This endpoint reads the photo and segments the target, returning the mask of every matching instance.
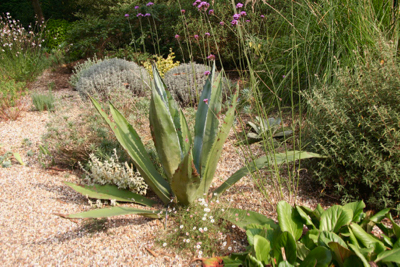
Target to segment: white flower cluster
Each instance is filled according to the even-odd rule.
[[[146,194],[148,187],[140,173],[134,171],[133,166],[129,166],[127,162],[123,164],[119,163],[117,154],[114,148],[114,153],[109,160],[102,162],[93,154],[89,155],[90,159],[89,163],[90,171],[85,170],[79,162],[79,164],[84,171],[86,175],[85,180],[88,184],[99,184],[103,185],[108,184],[113,184],[118,186],[118,188],[127,189],[139,194],[144,195]]]

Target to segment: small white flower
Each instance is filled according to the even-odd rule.
[[[209,222],[214,223],[215,222],[214,219],[210,219],[212,220]]]
[[[203,230],[206,231],[209,229],[206,227],[205,226]]]
[[[187,242],[186,241],[186,239],[183,239],[183,243]]]
[[[214,196],[217,196],[217,193],[214,193]]]
[[[225,247],[227,244],[227,242],[223,242],[222,246]]]
[[[197,246],[196,244],[196,248],[199,249],[202,247],[198,244]]]
[[[193,230],[196,230],[196,227],[193,227]]]
[[[206,217],[203,217],[202,220],[205,221],[206,219]]]
[[[210,212],[210,209],[209,208],[205,208],[204,211],[205,212]]]
[[[221,209],[222,212],[224,212],[224,209]]]
[[[228,250],[231,251],[232,249],[232,247],[228,247]]]
[[[188,239],[187,238],[186,243],[190,243],[190,239]]]
[[[203,253],[204,252],[200,251],[198,253],[200,257],[201,257],[201,256]]]
[[[167,243],[163,243],[163,247],[166,247],[167,245]]]
[[[236,228],[236,226],[234,225],[232,225],[232,228]]]
[[[180,225],[180,229],[183,229],[184,226],[182,225]]]
[[[213,219],[213,216],[209,216],[210,219]]]

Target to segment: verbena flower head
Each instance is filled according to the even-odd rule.
[[[250,20],[246,20],[246,22],[250,22]]]
[[[240,14],[241,17],[245,16],[248,14],[244,11],[241,11]]]
[[[219,24],[223,26],[225,24],[222,20]]]
[[[238,3],[236,6],[237,10],[238,9],[243,7],[243,4],[242,3]]]
[[[175,36],[176,39],[179,39],[180,36],[177,34]]]
[[[198,10],[201,11],[205,11],[209,8],[210,4],[207,2],[204,1],[202,2],[198,5]]]
[[[262,18],[265,18],[265,16],[263,15],[259,16]]]
[[[153,2],[149,2],[145,5],[147,6],[151,6],[155,4]]]
[[[237,25],[238,23],[238,21],[234,19],[234,20],[231,21],[231,25]]]
[[[234,20],[238,20],[240,18],[240,14],[234,14],[233,17]]]
[[[209,15],[213,15],[214,14],[214,10],[212,9],[210,9],[208,13]]]
[[[204,74],[205,75],[207,76],[210,75],[210,71],[205,71]],[[206,100],[205,98],[204,101]],[[208,102],[208,99],[207,100]]]
[[[138,17],[142,17],[145,16],[141,13],[138,13],[137,16]]]
[[[185,14],[186,11],[183,9],[181,11],[182,14]]]
[[[125,14],[125,17],[129,17],[129,14]]]
[[[149,13],[147,13],[143,16],[148,17],[152,15]]]
[[[206,37],[210,36],[210,33],[206,32],[205,35],[206,36],[208,36]]]
[[[197,35],[194,35],[194,37],[197,41],[199,39],[199,35],[195,34]]]
[[[136,6],[133,8],[138,9],[139,9],[139,6]]]
[[[211,60],[215,60],[215,55],[211,54],[208,56],[207,55],[207,59]]]

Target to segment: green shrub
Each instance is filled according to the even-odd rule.
[[[41,94],[35,93],[31,96],[33,104],[35,108],[35,110],[40,111],[48,110],[49,111],[54,111],[54,104],[55,100],[54,96],[51,91],[50,89],[49,92],[46,94]]]
[[[76,86],[82,73],[88,69],[92,66],[101,62],[107,59],[107,57],[103,59],[98,59],[96,55],[94,55],[93,58],[89,58],[82,63],[79,63],[74,66],[73,73],[70,78],[69,82],[72,86],[72,87],[76,89]]]
[[[18,118],[21,112],[24,108],[22,103],[20,99],[24,95],[26,90],[26,86],[25,82],[17,82],[12,79],[8,79],[1,75],[0,78],[0,119],[5,120],[10,120],[8,119],[14,120]]]
[[[66,34],[71,24],[67,21],[62,19],[49,19],[46,23],[46,29],[44,33],[45,37],[44,45],[48,48],[51,49],[56,49],[60,47],[66,40]]]
[[[359,56],[359,64],[351,68],[343,68],[336,74],[338,82],[331,86],[323,85],[319,88],[314,88],[314,94],[306,94],[310,113],[309,122],[311,129],[312,144],[316,152],[328,157],[325,161],[319,161],[316,171],[317,179],[322,185],[341,197],[343,202],[359,199],[363,199],[372,207],[380,208],[385,207],[397,207],[400,212],[400,152],[399,148],[400,138],[400,74],[400,66],[396,59],[397,48],[392,44],[381,41],[378,46],[380,53],[369,53],[367,49]]]

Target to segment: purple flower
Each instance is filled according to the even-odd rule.
[[[237,10],[238,9],[243,7],[243,4],[242,3],[238,3],[236,6]]]
[[[248,14],[244,11],[241,11],[240,14],[241,17],[245,16]]]
[[[250,20],[246,20],[246,22],[250,22]]]
[[[153,2],[149,2],[145,5],[147,6],[151,6],[155,4]]]
[[[143,16],[148,17],[152,15],[149,13],[147,13]]]
[[[209,8],[210,4],[204,1],[202,2],[198,5],[198,9],[199,11],[203,10],[205,11]]]
[[[208,76],[210,73],[210,71],[206,71],[205,70],[204,75]]]
[[[136,6],[133,8],[138,9],[139,9],[139,6]]]
[[[238,23],[238,21],[236,20],[232,20],[231,23],[231,25],[237,25]]]
[[[206,104],[208,104],[208,99],[204,99],[203,102]]]
[[[234,20],[238,20],[240,18],[240,14],[234,14],[233,17]]]
[[[263,15],[259,16],[262,18],[265,18],[265,16]]]
[[[286,76],[284,75],[282,75],[282,78],[286,78]]]
[[[138,17],[142,17],[145,16],[141,13],[138,13],[137,16]]]
[[[194,37],[197,41],[199,39],[199,35],[195,34],[197,35],[194,35]]]
[[[223,26],[225,24],[222,20],[219,24]]]
[[[210,9],[208,13],[209,15],[213,15],[214,14],[214,10],[212,9]]]
[[[179,39],[180,36],[177,34],[175,36],[176,39]]]
[[[205,35],[206,36],[208,36],[206,37],[210,36],[210,33],[206,32]]]
[[[181,11],[182,14],[185,14],[186,11],[183,9]]]
[[[211,60],[215,60],[215,55],[211,54],[208,56],[207,55],[207,59]]]
[[[129,17],[129,14],[125,14],[125,17]]]

